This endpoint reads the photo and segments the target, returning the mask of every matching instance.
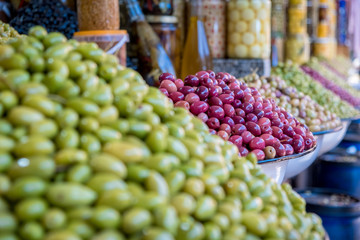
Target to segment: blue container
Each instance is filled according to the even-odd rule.
[[[335,154],[325,154],[319,158],[318,165],[315,171],[314,178],[314,186],[324,188],[337,189],[350,194],[359,198],[360,198],[360,158],[356,156],[343,156]]]
[[[298,192],[305,200],[307,204],[307,211],[315,213],[319,215],[323,221],[323,225],[331,240],[360,240],[360,199],[343,193],[341,191],[328,189],[314,188],[310,188],[305,190],[298,190]]]

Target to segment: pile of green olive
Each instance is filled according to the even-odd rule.
[[[332,92],[324,87],[318,82],[307,75],[296,65],[291,63],[284,64],[279,64],[279,66],[272,69],[272,74],[280,77],[290,86],[295,87],[299,91],[311,97],[315,101],[326,109],[332,113],[334,113],[341,118],[351,118],[359,115],[360,113],[352,106],[348,103],[342,100],[336,95]]]
[[[33,27],[29,33],[29,37],[12,40],[6,45],[0,46],[0,240],[20,239],[71,240],[89,239],[94,240],[163,240],[176,240],[293,239],[322,239],[324,232],[319,216],[305,212],[305,201],[286,184],[278,185],[261,171],[255,155],[240,158],[236,146],[210,133],[206,125],[182,108],[174,109],[168,98],[157,89],[147,86],[138,73],[119,65],[116,57],[106,54],[94,44],[69,41],[59,33],[48,33],[41,27]]]
[[[10,39],[13,38],[19,37],[20,35],[17,31],[8,24],[4,23],[1,20],[0,22],[0,44],[3,43],[4,43]]]
[[[262,95],[266,97],[275,99],[277,105],[289,112],[302,123],[307,125],[312,132],[316,132],[333,129],[341,125],[340,119],[333,113],[317,103],[307,95],[293,87],[288,86],[286,82],[279,77],[275,76],[267,77],[260,77],[256,74],[250,74],[242,79],[251,87],[257,88]]]

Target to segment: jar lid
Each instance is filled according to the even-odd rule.
[[[321,44],[336,44],[337,42],[335,38],[315,38],[314,41],[314,43]]]
[[[106,30],[102,31],[103,30],[99,30],[95,31],[85,31],[75,32],[73,38],[79,41],[87,41],[100,42],[123,41],[128,42],[129,38],[126,30],[116,30],[110,31]]]
[[[164,16],[150,15],[146,15],[146,20],[150,23],[166,23],[173,24],[178,23],[178,20],[176,16]]]
[[[125,30],[96,30],[92,31],[82,31],[76,32],[75,31],[74,36],[87,36],[91,35],[94,36],[94,35],[98,36],[109,35],[127,35],[127,31]]]

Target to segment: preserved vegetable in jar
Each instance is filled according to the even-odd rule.
[[[276,3],[272,2],[271,19],[271,28],[272,36],[274,36],[284,38],[285,34],[285,30],[286,22],[285,24],[286,18],[286,9],[285,4],[282,0],[282,3]]]
[[[302,64],[308,61],[309,61],[310,55],[310,42],[309,38],[306,34],[301,35],[287,36],[285,47],[286,47],[286,59],[298,64]]]
[[[77,0],[77,9],[79,28],[80,31],[95,30],[118,30],[120,27],[119,4],[119,0]]]
[[[204,21],[206,33],[208,40],[209,45],[211,52],[213,58],[225,58],[225,33],[226,35],[225,18],[226,4],[224,0],[203,0],[203,7]]]
[[[289,0],[288,5],[291,6],[299,6],[306,7],[307,3],[307,0]]]
[[[158,35],[163,46],[165,50],[169,56],[172,62],[174,63],[176,58],[176,38],[177,22],[177,18],[174,16],[160,16],[148,15],[147,14],[146,19],[153,29],[157,34]]]
[[[144,14],[155,15],[171,15],[173,12],[173,0],[143,0],[143,10]]]
[[[271,52],[272,66],[276,66],[279,62],[283,62],[284,60],[284,41],[286,33],[285,27],[286,25],[286,5],[284,1],[282,0],[275,0],[277,1],[272,1],[271,20],[271,41],[272,47]]]
[[[299,5],[297,6],[289,6],[288,11],[288,34],[303,34],[307,33],[307,8],[308,7]]]
[[[228,10],[227,14],[228,20],[228,34],[227,53],[229,58],[270,58],[271,36],[270,28],[271,10],[271,0],[258,0],[254,1],[248,0],[230,0],[228,4]]]

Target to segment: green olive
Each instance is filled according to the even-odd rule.
[[[103,206],[96,206],[94,209],[92,216],[90,220],[92,224],[98,228],[103,229],[109,229],[118,227],[120,223],[121,217],[119,213],[114,209],[109,207]]]
[[[20,234],[22,238],[32,240],[39,240],[43,239],[44,235],[44,230],[42,226],[39,223],[35,222],[26,222],[25,224],[20,227]]]
[[[58,208],[50,208],[45,214],[42,219],[42,223],[45,228],[49,230],[61,229],[61,228],[65,226],[66,220],[67,220],[64,211]]]

